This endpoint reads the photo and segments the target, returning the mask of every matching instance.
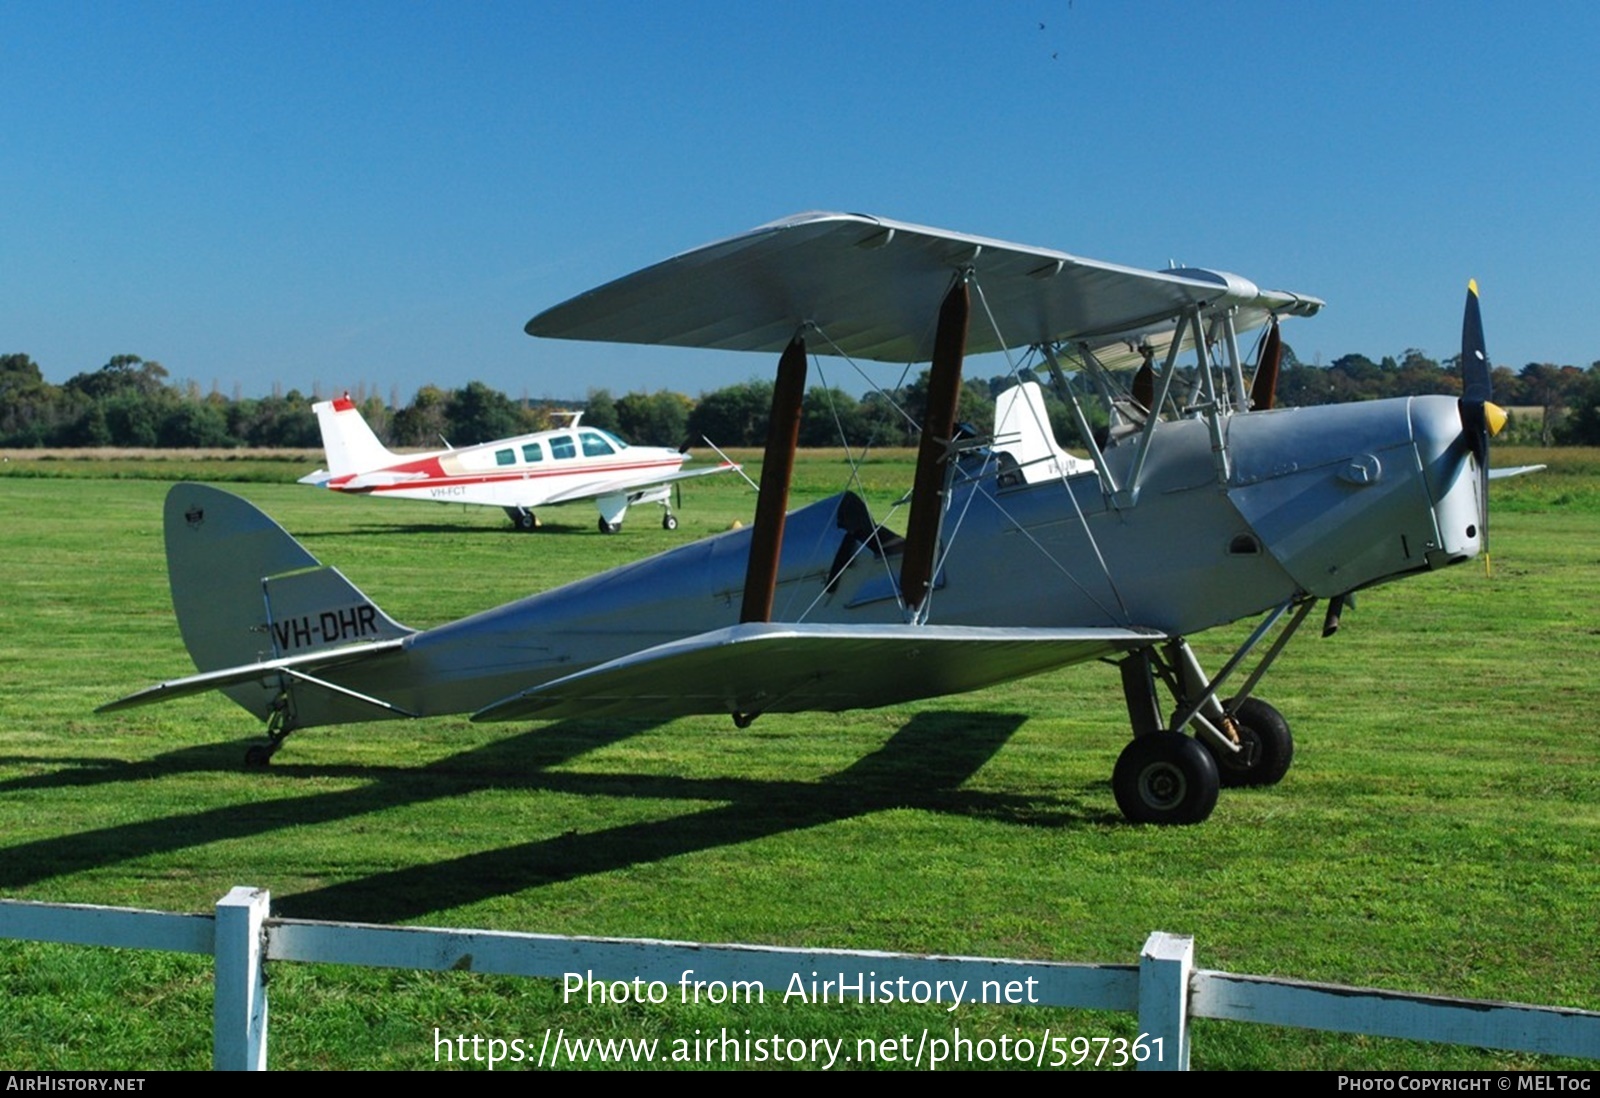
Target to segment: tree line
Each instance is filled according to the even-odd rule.
[[[249,399],[202,392],[194,382],[175,384],[160,363],[125,353],[58,386],[45,381],[40,367],[26,353],[0,355],[0,447],[21,449],[49,447],[212,448],[254,447],[315,449],[322,445],[312,405],[320,396],[297,391]],[[562,425],[561,411],[583,410],[585,423],[611,430],[631,442],[668,446],[708,439],[720,446],[758,447],[764,443],[773,383],[753,379],[692,397],[668,390],[615,395],[600,388],[573,402],[515,400],[479,381],[449,390],[427,384],[405,406],[358,390],[353,397],[378,437],[396,448],[464,446]],[[1460,395],[1454,359],[1439,363],[1416,349],[1374,361],[1360,354],[1345,355],[1324,366],[1301,363],[1286,346],[1278,390],[1279,406],[1302,406],[1432,393]],[[1494,368],[1495,401],[1505,406],[1539,408],[1540,414],[1511,422],[1510,440],[1524,443],[1600,445],[1600,368],[1600,361],[1586,369],[1542,363]],[[926,372],[892,393],[873,391],[859,399],[839,389],[813,388],[807,392],[800,434],[801,446],[915,445],[926,398]],[[966,379],[957,416],[981,435],[992,430],[993,400],[1012,378]],[[1072,415],[1047,385],[1047,404],[1058,439],[1070,447],[1079,441]],[[1086,373],[1072,379],[1098,426],[1104,420]]]

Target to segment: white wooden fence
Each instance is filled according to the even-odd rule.
[[[210,954],[215,958],[214,1068],[265,1070],[267,1042],[266,962],[297,961],[442,971],[454,970],[560,979],[567,973],[586,972],[601,980],[659,980],[676,989],[688,970],[701,982],[759,981],[766,987],[786,987],[796,973],[866,970],[917,981],[1027,988],[1031,1005],[1136,1012],[1145,1055],[1140,1070],[1185,1070],[1190,1065],[1190,1018],[1205,1017],[1600,1060],[1600,1012],[1433,997],[1194,969],[1192,939],[1158,932],[1149,936],[1137,965],[1103,965],[639,940],[566,937],[477,930],[379,926],[269,918],[267,892],[239,886],[218,902],[213,917],[83,905],[0,901],[0,938]]]

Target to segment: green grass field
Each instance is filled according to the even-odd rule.
[[[1131,963],[1151,930],[1195,935],[1200,967],[1437,994],[1600,1009],[1593,931],[1600,902],[1600,741],[1586,719],[1600,708],[1600,452],[1496,450],[1496,463],[1552,461],[1549,473],[1496,483],[1492,575],[1479,563],[1365,593],[1329,641],[1307,628],[1259,690],[1294,723],[1298,754],[1287,780],[1272,789],[1227,791],[1204,826],[1164,829],[1122,823],[1108,781],[1128,729],[1115,668],[1095,664],[923,705],[852,714],[764,718],[742,731],[726,720],[474,726],[463,718],[347,726],[296,733],[267,772],[240,766],[253,721],[218,695],[99,717],[95,705],[191,668],[168,606],[160,520],[166,482],[183,476],[234,485],[403,622],[424,627],[750,520],[754,495],[732,476],[685,486],[681,528],[669,535],[646,507],[614,538],[595,533],[591,507],[547,511],[540,533],[513,535],[498,511],[338,498],[291,483],[312,465],[272,459],[6,461],[0,468],[5,629],[0,634],[0,896],[203,912],[237,883],[270,888],[277,915],[532,931]],[[961,1026],[968,1035],[1135,1035],[1133,1017],[1016,1008],[632,1007],[566,1005],[549,982],[277,964],[271,969],[271,1066],[432,1068],[434,1031],[532,1039],[552,1025],[583,1036],[680,1036],[726,1028],[855,1039]],[[0,942],[0,1069],[206,1068],[211,1058],[210,968],[202,958]],[[1518,1054],[1197,1021],[1195,1068],[1468,1068],[1562,1066]],[[796,478],[797,503],[841,489],[849,469],[838,453],[806,454]],[[866,493],[883,506],[909,483],[909,455],[888,452],[864,468]],[[1196,639],[1212,667],[1243,637],[1249,623]]]

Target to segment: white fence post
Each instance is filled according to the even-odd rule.
[[[263,925],[268,913],[269,894],[266,890],[236,887],[216,905],[214,957],[214,1070],[266,1070],[267,1018],[267,998],[263,960],[264,956]]]
[[[1188,1070],[1190,1065],[1189,1002],[1189,981],[1193,966],[1193,938],[1156,931],[1148,938],[1141,953],[1138,1010],[1138,1026],[1148,1045],[1160,1039],[1161,1056],[1159,1060],[1153,1055],[1138,1064],[1138,1070]]]

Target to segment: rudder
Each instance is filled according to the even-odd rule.
[[[316,415],[331,476],[336,478],[367,472],[402,460],[384,447],[347,395],[334,400],[314,404],[312,410]]]
[[[205,672],[360,642],[404,637],[413,631],[390,618],[335,569],[324,566],[279,525],[241,497],[204,485],[181,483],[168,491],[164,520],[170,588],[181,635],[198,670]]]

